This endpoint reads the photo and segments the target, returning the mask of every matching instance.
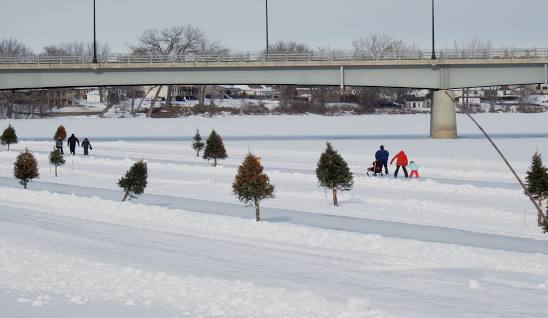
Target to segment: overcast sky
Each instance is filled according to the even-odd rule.
[[[430,48],[430,0],[270,0],[270,40],[293,40],[305,42],[314,48],[328,45],[334,48],[350,49],[353,39],[375,33],[386,33],[426,49]],[[176,24],[190,24],[200,27],[212,38],[218,40],[234,51],[262,50],[265,46],[264,15],[264,0],[152,0],[97,0],[98,40],[109,44],[114,52],[127,52],[129,43],[134,43],[139,34],[147,28],[159,28]],[[495,46],[528,47],[548,47],[548,0],[522,0],[518,1],[494,0],[437,0],[437,39],[439,47],[452,47],[455,40],[461,41],[475,37],[492,41]],[[38,53],[46,45],[78,40],[87,41],[92,39],[92,0],[2,0],[0,11],[0,38],[18,38]]]

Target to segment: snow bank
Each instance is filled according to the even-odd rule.
[[[132,306],[166,306],[179,310],[184,316],[195,317],[221,316],[226,317],[336,317],[344,318],[353,317],[386,317],[382,311],[369,309],[367,300],[359,299],[350,299],[348,304],[340,304],[328,301],[321,297],[309,292],[292,292],[280,289],[261,287],[248,282],[189,276],[184,277],[174,276],[161,272],[150,272],[130,267],[123,267],[43,252],[14,245],[0,240],[0,286],[7,289],[63,295],[68,301],[78,304],[85,304],[89,302],[114,302]],[[34,306],[46,306],[51,296],[47,295],[31,303]]]
[[[548,255],[539,255],[512,253],[460,246],[381,237],[377,235],[368,235],[287,224],[263,222],[258,224],[251,220],[224,216],[208,215],[180,210],[129,203],[122,203],[92,198],[84,198],[71,195],[52,194],[47,192],[27,191],[0,187],[0,200],[3,206],[24,207],[41,213],[129,226],[151,230],[165,231],[180,234],[191,233],[205,237],[226,240],[240,244],[259,244],[266,248],[283,249],[310,253],[310,248],[329,249],[332,253],[351,252],[356,255],[378,255],[399,259],[390,263],[363,264],[372,270],[389,269],[401,269],[445,266],[450,267],[478,266],[499,270],[538,274],[543,274],[548,260]]]

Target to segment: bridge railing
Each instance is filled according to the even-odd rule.
[[[154,55],[111,54],[98,57],[98,62],[105,64],[179,63],[186,64],[210,64],[251,63],[293,63],[350,61],[397,60],[431,60],[431,50],[403,50],[401,51],[377,52],[347,51],[323,51],[300,53],[272,53],[266,54],[262,52],[234,52],[219,54]],[[514,49],[461,51],[455,50],[441,50],[436,52],[437,58],[441,60],[455,59],[459,60],[486,59],[548,59],[548,49],[534,49]],[[68,65],[93,63],[93,58],[87,55],[79,56],[65,56],[32,55],[28,56],[0,56],[0,64],[64,64]]]

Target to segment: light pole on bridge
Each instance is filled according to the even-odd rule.
[[[264,0],[266,1],[265,6],[265,11],[266,9],[265,15],[266,13],[266,20],[265,18],[266,24],[266,54],[270,53],[269,52],[269,23],[268,0]]]
[[[92,63],[96,64],[98,63],[97,56],[97,50],[96,31],[96,7],[95,0],[93,0],[93,59]]]
[[[432,0],[432,13],[431,11],[432,17],[432,54],[431,58],[432,60],[436,60],[435,43],[435,3],[434,1],[436,0]]]

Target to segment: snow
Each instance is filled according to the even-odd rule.
[[[257,106],[261,105],[270,110],[272,110],[279,106],[279,102],[272,100],[242,99],[235,99],[227,97],[223,98],[217,98],[213,100],[214,105],[218,107],[227,107],[237,109],[243,108],[245,106]],[[131,105],[132,101],[127,99],[118,104],[113,106],[100,117],[105,118],[122,118],[133,117],[131,114]],[[192,107],[198,105],[199,101],[197,100],[191,100],[177,101],[173,100],[171,103],[172,106],[181,106]],[[148,109],[151,104],[151,99],[144,99],[139,109]],[[136,98],[135,103],[135,108],[137,109],[142,100]],[[165,106],[165,101],[157,101],[155,105],[158,106]],[[204,105],[210,105],[212,100],[207,98],[204,101]],[[140,118],[145,117],[145,114],[139,113],[134,116]],[[135,120],[137,118],[131,118]]]
[[[469,280],[469,288],[472,289],[479,289],[480,287],[480,285],[478,281],[474,280]]]
[[[348,305],[331,303],[322,298],[308,292],[293,293],[285,290],[256,286],[249,282],[187,276],[174,276],[161,272],[151,272],[129,267],[124,267],[88,261],[81,258],[73,258],[7,244],[0,243],[0,255],[3,259],[0,274],[4,287],[29,291],[40,291],[55,294],[62,294],[70,302],[82,305],[100,300],[123,304],[127,306],[165,306],[180,310],[186,316],[192,317],[209,316],[242,317],[274,317],[287,316],[310,317],[380,317],[384,316],[381,312],[369,309],[365,300],[350,299]],[[43,306],[48,304],[50,296],[40,296],[34,301],[25,299],[20,301],[32,302],[32,306]],[[36,264],[42,264],[44,270],[36,271]]]
[[[381,140],[385,138],[414,139],[427,137],[429,133],[429,114],[417,114],[415,115],[385,115],[339,116],[334,117],[313,115],[296,116],[284,115],[244,116],[227,116],[207,117],[197,116],[169,119],[123,118],[105,118],[82,117],[23,120],[0,120],[0,128],[13,123],[20,138],[33,139],[47,138],[61,123],[70,131],[76,131],[78,135],[96,138],[111,138],[115,139],[126,138],[138,139],[147,138],[183,137],[190,138],[198,127],[204,133],[214,128],[221,132],[224,137],[246,137],[250,138],[283,137],[295,137],[301,139],[320,138],[324,140],[335,138],[355,138],[366,137]],[[475,116],[491,134],[501,137],[507,134],[514,136],[544,136],[548,133],[545,125],[548,120],[548,113],[532,114],[515,114],[476,114]],[[476,138],[482,135],[466,116],[459,114],[457,116],[460,136],[464,138]]]
[[[58,108],[52,110],[53,113],[94,113],[100,112],[105,110],[106,106],[106,105],[103,104],[98,102],[96,103],[90,102],[83,100],[76,100],[76,106],[70,106]]]
[[[548,95],[530,95],[532,96],[528,96],[528,103],[536,105],[544,106],[548,106]]]
[[[175,119],[120,119],[66,118],[2,121],[0,125],[13,124],[22,141],[0,154],[0,306],[12,316],[55,317],[58,312],[80,317],[88,311],[119,317],[447,317],[516,317],[547,317],[548,309],[534,304],[545,302],[547,291],[548,237],[539,231],[534,210],[500,159],[465,117],[459,116],[459,140],[428,140],[428,116],[421,115],[328,117],[314,116],[246,116],[194,117]],[[547,114],[484,114],[475,116],[495,138],[520,175],[524,175],[534,150],[548,154]],[[276,189],[276,198],[262,202],[263,223],[254,223],[254,211],[239,204],[231,193],[231,184],[239,164],[250,150],[259,155]],[[314,168],[327,139],[341,152],[355,174],[355,189],[340,195],[341,207],[334,208],[314,177]],[[379,145],[383,143],[392,154],[403,148],[421,167],[421,180],[366,177],[365,171]],[[46,158],[53,144],[49,139],[60,123],[79,137],[89,137],[94,147],[90,157],[68,156],[56,179]],[[204,136],[214,127],[224,138],[230,158],[215,168],[196,156],[189,142],[198,127]],[[116,182],[134,161],[147,159],[149,170],[149,187],[139,200],[123,203]],[[25,146],[33,151],[39,162],[41,176],[24,192],[12,177],[13,159]]]

